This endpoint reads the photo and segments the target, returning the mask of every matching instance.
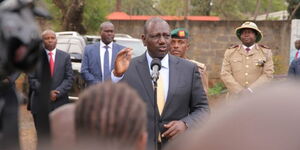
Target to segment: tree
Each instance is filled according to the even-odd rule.
[[[287,1],[289,5],[288,6],[288,11],[290,15],[294,15],[292,16],[290,16],[290,19],[300,19],[300,7],[299,9],[300,5],[299,7],[300,3],[300,0],[285,0]],[[294,11],[294,14],[293,13]]]
[[[200,15],[209,16],[211,11],[211,6],[212,0],[191,0],[191,15]]]
[[[105,18],[109,13],[113,11],[115,1],[99,0],[44,0],[45,3],[50,12],[53,17],[53,20],[47,21],[48,24],[57,31],[76,31],[82,34],[88,33],[93,34],[97,34],[98,32],[99,27],[100,23],[106,20]],[[81,7],[80,11],[78,11],[71,15],[72,11],[72,7],[71,3],[75,4],[74,1],[82,1],[84,5],[82,6],[74,6],[77,7]],[[71,17],[69,19],[65,18],[67,17]],[[64,7],[66,8],[62,9],[60,9]],[[68,10],[69,14],[67,15]]]
[[[82,24],[83,16],[83,12],[84,8],[85,0],[52,0],[53,2],[57,7],[60,11],[62,15],[61,17],[62,29],[62,30],[71,31],[77,31],[80,33],[86,33],[86,30]]]

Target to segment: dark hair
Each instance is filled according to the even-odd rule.
[[[92,139],[96,142],[112,142],[127,146],[134,145],[137,141],[140,136],[146,129],[146,108],[144,103],[138,95],[135,90],[134,90],[124,83],[119,83],[115,84],[108,81],[101,84],[94,85],[85,90],[79,97],[79,101],[76,105],[75,114],[75,126],[78,138],[83,137],[88,137],[88,139]]]

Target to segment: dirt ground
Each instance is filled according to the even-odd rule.
[[[36,133],[32,116],[30,112],[26,109],[26,105],[21,105],[19,110],[19,125],[20,131],[19,129],[20,134],[21,150],[36,150],[36,144],[37,140],[36,137]]]

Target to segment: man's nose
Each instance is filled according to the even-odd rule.
[[[164,36],[160,36],[159,41],[160,44],[165,44],[166,42],[166,40]]]

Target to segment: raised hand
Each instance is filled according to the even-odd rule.
[[[113,74],[117,77],[121,77],[127,70],[129,66],[131,60],[132,54],[132,49],[130,48],[125,48],[123,49],[118,53],[116,57],[114,69]]]

